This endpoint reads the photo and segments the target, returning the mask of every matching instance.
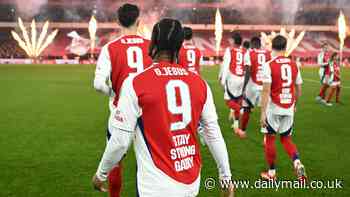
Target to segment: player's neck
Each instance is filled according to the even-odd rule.
[[[192,45],[193,43],[192,39],[190,40],[184,40],[183,44],[186,45]]]
[[[272,51],[272,54],[274,57],[285,56],[285,51]]]
[[[137,27],[135,26],[131,26],[133,27],[126,28],[122,28],[121,31],[121,35],[137,35]]]
[[[233,44],[233,48],[241,48],[241,45]]]
[[[156,56],[154,59],[155,62],[173,62],[173,59],[169,53],[170,52],[164,51],[160,51]]]

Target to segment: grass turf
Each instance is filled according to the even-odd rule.
[[[27,196],[108,196],[92,190],[90,182],[91,177],[95,171],[105,145],[105,131],[108,114],[107,98],[95,92],[92,87],[92,82],[94,67],[81,65],[77,66],[40,65],[1,65],[0,70],[0,179],[0,196],[14,196],[18,197]],[[319,88],[317,69],[303,69],[303,94],[298,106],[295,123],[294,139],[301,154],[301,158],[306,167],[310,180],[331,180],[338,179],[343,181],[343,189],[281,189],[277,191],[273,189],[237,189],[236,196],[267,196],[271,197],[290,196],[350,196],[350,189],[348,185],[350,178],[350,157],[349,152],[350,138],[348,121],[350,121],[350,70],[343,70],[342,76],[343,84],[342,99],[346,105],[327,107],[316,104],[314,100]],[[259,174],[265,167],[263,155],[262,136],[259,132],[258,121],[258,110],[254,111],[248,130],[249,139],[242,141],[233,135],[227,120],[228,111],[223,101],[223,93],[216,80],[217,68],[204,68],[203,75],[212,88],[219,116],[219,120],[229,153],[234,179],[255,181],[259,178]],[[124,162],[124,185],[123,196],[136,196],[135,180],[136,168],[133,151],[130,151]],[[199,196],[218,196],[218,190],[204,190],[204,180],[209,177],[217,177],[216,166],[206,147],[202,148],[202,155],[203,165],[201,191]],[[278,175],[281,180],[294,180],[291,163],[277,140],[278,148]]]

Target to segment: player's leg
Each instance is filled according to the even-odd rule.
[[[275,135],[278,128],[279,122],[278,117],[274,115],[268,113],[267,118],[267,122],[268,126],[267,127],[262,129],[262,131],[264,134],[264,147],[265,159],[268,165],[268,170],[264,171],[260,174],[263,179],[268,180],[272,180],[276,179],[276,159],[277,153],[276,149],[275,140],[276,136]]]
[[[113,168],[108,175],[108,179],[109,195],[111,197],[120,197],[122,186],[122,164],[121,166],[122,161],[120,161],[118,165]],[[112,112],[109,118],[109,123],[107,131],[107,140],[109,140],[112,134],[110,132],[110,122],[113,113]]]
[[[230,75],[226,83],[225,92],[225,98],[226,104],[232,111],[230,112],[234,120],[233,121],[233,128],[238,128],[239,126],[239,120],[241,107],[242,89],[240,92],[238,89],[240,85],[240,84],[236,77],[232,75]]]
[[[326,75],[323,75],[321,78],[321,87],[319,93],[319,94],[316,98],[316,100],[320,102],[324,101],[328,87],[329,87],[328,82],[328,78],[330,78]]]
[[[328,106],[332,106],[331,100],[333,96],[336,91],[336,86],[333,86],[333,84],[330,88],[330,90],[325,99],[325,105]]]
[[[336,88],[336,103],[338,103],[339,105],[340,101],[340,97],[341,89],[341,85],[339,84]]]
[[[243,107],[243,112],[240,117],[240,122],[239,120],[240,125],[239,128],[243,131],[245,132],[247,128],[249,121],[250,117],[251,109],[250,107]]]
[[[291,135],[292,130],[293,126],[293,116],[282,116],[280,122],[280,140],[286,153],[287,153],[291,160],[292,160],[294,168],[299,180],[305,180],[306,178],[306,174],[304,165],[301,163],[298,150],[295,144],[293,143]]]
[[[122,185],[122,162],[120,161],[118,165],[119,166],[114,167],[110,172],[108,176],[108,181],[109,191],[110,197],[119,197],[121,193]]]

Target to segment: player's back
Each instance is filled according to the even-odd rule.
[[[247,50],[241,47],[239,48],[233,48],[231,49],[231,53],[230,70],[232,74],[242,77],[243,75],[244,77],[244,56],[246,51]]]
[[[189,44],[185,43],[186,44],[183,44],[179,52],[179,54],[178,63],[186,67],[191,71],[195,72],[198,74],[200,74],[200,65],[201,53],[199,49],[195,46],[193,44]]]
[[[251,63],[251,78],[254,83],[260,86],[262,85],[262,70],[263,64],[264,64],[269,61],[270,61],[271,57],[271,52],[267,50],[263,49],[251,49],[249,52],[250,59]]]
[[[135,77],[132,83],[142,114],[139,120],[138,128],[139,130],[136,135],[135,144],[138,154],[136,155],[139,169],[144,169],[138,173],[138,177],[149,181],[142,181],[142,190],[147,191],[154,183],[160,188],[171,188],[175,189],[184,188],[182,192],[195,191],[199,184],[199,176],[201,165],[199,146],[196,141],[197,129],[203,108],[207,98],[207,86],[204,80],[194,73],[189,71],[182,66],[165,62],[160,62],[151,67]]]
[[[293,62],[290,58],[282,56],[277,56],[279,57],[274,58],[269,62],[269,66],[271,71],[271,77],[272,81],[271,86],[271,98],[272,102],[280,107],[285,108],[289,108],[294,105],[295,101],[295,85],[297,84],[297,80],[301,80],[299,71],[297,66],[295,62]]]
[[[152,60],[150,56],[149,58],[148,51],[150,41],[139,36],[135,35],[126,35],[120,37],[114,41],[110,42],[107,46],[110,60],[111,64],[111,76],[112,88],[116,95],[114,101],[114,105],[117,105],[120,89],[124,81],[130,74],[139,73],[152,64]]]

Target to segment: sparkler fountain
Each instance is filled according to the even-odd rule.
[[[31,27],[31,31],[30,36],[21,18],[18,18],[18,24],[22,33],[22,39],[17,32],[13,31],[11,31],[12,36],[17,42],[20,47],[25,51],[29,58],[33,59],[35,62],[45,49],[52,43],[58,32],[58,29],[57,29],[53,31],[47,36],[49,25],[49,21],[46,21],[43,26],[43,27],[38,39],[37,36],[37,30],[36,21],[33,19],[30,26]]]

